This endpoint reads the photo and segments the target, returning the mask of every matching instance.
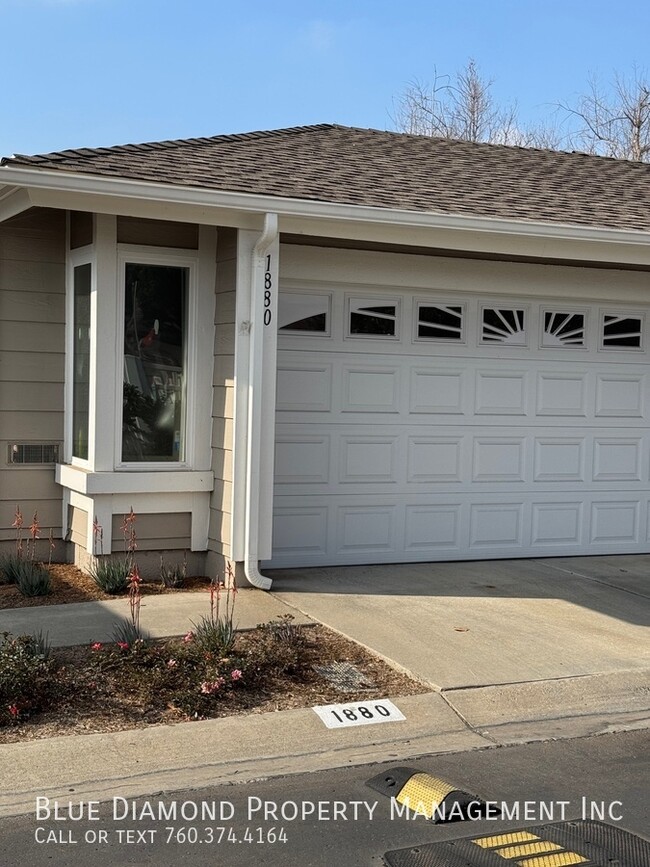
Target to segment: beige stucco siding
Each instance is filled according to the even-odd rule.
[[[217,259],[213,393],[212,467],[215,475],[215,485],[210,504],[209,550],[226,558],[230,557],[232,493],[232,455],[233,441],[235,305],[237,240],[237,231],[230,229],[220,229],[218,234]]]
[[[33,513],[37,510],[43,536],[47,536],[50,526],[59,537],[61,529],[61,489],[54,483],[54,467],[38,465],[11,466],[7,452],[11,443],[63,443],[64,322],[65,290],[65,212],[46,209],[33,209],[0,225],[0,541],[14,539],[12,527],[16,505],[20,505],[26,524],[30,523]]]

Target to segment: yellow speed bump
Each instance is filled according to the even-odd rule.
[[[403,816],[408,819],[418,816],[423,816],[437,823],[471,818],[476,819],[484,815],[485,802],[479,798],[442,779],[410,767],[397,767],[378,775],[367,782],[369,787],[393,799],[393,808],[390,813],[396,818]]]
[[[589,820],[572,820],[559,823],[552,823],[496,833],[476,835],[430,843],[424,843],[384,853],[383,858],[387,867],[576,867],[600,867],[604,865],[624,867],[650,867],[650,842],[617,826]]]

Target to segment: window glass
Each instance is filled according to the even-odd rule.
[[[84,264],[74,268],[73,281],[73,362],[72,455],[83,460],[88,460],[89,420],[89,401],[90,379],[89,369],[90,359],[90,309],[91,287],[91,264]]]
[[[482,330],[481,335],[483,343],[493,343],[517,345],[526,345],[526,336],[524,326],[525,311],[521,309],[509,308],[495,308],[485,307],[482,312]]]
[[[576,313],[561,311],[544,311],[544,328],[542,342],[543,347],[556,347],[585,346],[585,315],[581,313]]]
[[[350,305],[349,334],[353,336],[367,335],[372,336],[396,336],[397,312],[397,305],[373,300],[364,301],[352,299]]]
[[[604,314],[603,319],[602,344],[604,348],[641,348],[642,342],[642,317],[611,314]]]
[[[186,309],[189,275],[189,269],[185,267],[127,263],[125,277],[123,413],[122,458],[125,462],[183,461],[185,416],[185,357]]]
[[[462,305],[450,305],[419,303],[418,308],[417,333],[418,338],[425,338],[437,340],[451,340],[458,341],[462,340],[463,310]]]
[[[328,295],[304,294],[289,292],[280,294],[278,316],[279,330],[284,332],[325,334],[329,333],[329,310],[330,300]]]

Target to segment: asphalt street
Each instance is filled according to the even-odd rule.
[[[477,834],[495,834],[548,821],[601,817],[636,834],[650,836],[648,797],[650,734],[648,730],[423,757],[406,763],[418,771],[435,775],[494,804],[503,814],[498,818],[435,824],[417,813],[395,809],[395,802],[365,785],[370,778],[405,762],[383,763],[227,786],[159,793],[133,799],[111,793],[112,801],[80,803],[72,789],[67,799],[52,800],[45,790],[30,815],[0,821],[1,863],[7,867],[157,865],[279,865],[326,867],[333,865],[382,865],[385,851]]]

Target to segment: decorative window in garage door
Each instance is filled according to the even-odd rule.
[[[602,325],[601,344],[603,349],[640,349],[642,345],[642,338],[643,316],[622,315],[613,313],[604,313],[602,317]]]
[[[416,335],[418,339],[425,339],[461,342],[463,339],[464,305],[453,305],[422,303],[417,304],[417,326]]]
[[[481,342],[485,344],[505,344],[521,346],[526,345],[525,318],[525,310],[521,308],[483,307],[481,321]]]
[[[282,292],[279,297],[279,307],[278,314],[279,330],[288,333],[313,335],[318,334],[328,335],[330,331],[330,296],[325,294]]]
[[[543,314],[543,323],[542,346],[554,348],[569,347],[585,347],[585,324],[586,318],[584,313],[576,312],[545,310]]]
[[[362,336],[397,337],[397,319],[398,303],[396,299],[368,299],[350,298],[349,303],[349,336]]]

